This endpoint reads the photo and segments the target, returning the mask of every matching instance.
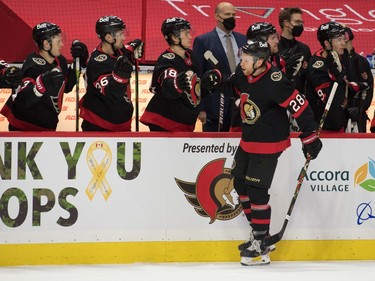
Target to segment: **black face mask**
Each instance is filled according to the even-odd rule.
[[[228,30],[232,30],[234,29],[236,25],[236,21],[234,17],[230,17],[230,18],[223,19],[223,26]]]
[[[302,34],[304,30],[304,26],[302,25],[297,25],[293,26],[292,30],[292,34],[294,37],[298,37],[302,35],[300,34]]]

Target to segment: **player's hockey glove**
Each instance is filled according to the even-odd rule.
[[[16,88],[21,84],[22,78],[22,72],[20,68],[13,66],[9,66],[11,67],[6,68],[4,72],[5,80],[11,87],[12,88]]]
[[[174,86],[177,91],[177,92],[181,93],[185,91],[187,91],[189,92],[191,88],[191,84],[187,75],[186,72],[180,72],[174,79]]]
[[[126,56],[122,56],[118,57],[114,67],[113,73],[112,74],[115,81],[122,84],[128,83],[131,76],[132,70],[133,72],[133,67],[132,65]]]
[[[357,122],[359,120],[359,116],[360,112],[359,113],[359,108],[358,106],[355,106],[347,108],[348,117],[354,122]]]
[[[302,66],[303,61],[304,57],[302,53],[297,53],[293,55],[286,59],[285,66],[285,70],[286,74],[289,79],[293,79],[299,72]]]
[[[349,88],[353,90],[355,93],[365,91],[369,89],[369,87],[368,83],[364,82],[348,82],[348,84]]]
[[[217,69],[211,69],[213,70],[209,70],[202,75],[201,86],[204,89],[211,90],[215,90],[221,87],[223,81],[221,72]]]
[[[87,46],[83,43],[76,40],[72,43],[72,45],[70,49],[73,59],[79,58],[80,60],[80,65],[82,68],[86,68],[87,64],[88,56],[89,56]]]
[[[296,45],[290,49],[286,49],[281,52],[280,55],[281,58],[280,63],[283,69],[287,76],[290,80],[293,80],[294,78],[299,72],[302,66],[304,57],[302,53],[298,51],[298,46]]]
[[[331,79],[332,80],[338,82],[336,83],[341,83],[345,82],[344,79],[346,79],[346,74],[345,70],[341,64],[340,60],[337,53],[334,51],[328,51],[328,53],[326,59],[326,64],[329,71],[329,75]]]
[[[132,58],[137,59],[142,58],[143,54],[144,41],[143,43],[142,40],[138,39],[134,39],[136,40],[131,41],[124,45],[123,51],[124,51],[132,57]]]
[[[34,92],[36,96],[40,97],[46,94],[51,95],[49,96],[57,97],[64,81],[65,80],[64,76],[61,71],[60,71],[56,68],[55,68],[50,71],[48,71],[42,74],[37,77],[35,86],[34,87]]]
[[[320,139],[317,135],[316,132],[304,133],[300,135],[300,137],[302,144],[302,150],[304,155],[306,159],[310,156],[310,159],[315,159],[318,155],[319,153],[322,148],[322,143]]]

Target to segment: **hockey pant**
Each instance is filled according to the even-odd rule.
[[[240,202],[247,219],[252,227],[254,235],[257,239],[261,239],[268,235],[271,217],[271,207],[268,203],[270,198],[268,191],[271,185],[277,165],[278,159],[281,153],[267,155],[251,154],[245,152],[239,147],[236,153],[231,173],[234,178],[234,187],[239,196]]]

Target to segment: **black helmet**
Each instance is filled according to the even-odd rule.
[[[61,30],[60,27],[53,23],[47,22],[43,22],[41,23],[36,25],[33,29],[32,33],[33,39],[40,49],[41,48],[43,47],[43,41],[46,40],[51,43],[51,39],[53,36],[61,34]]]
[[[321,24],[318,29],[317,34],[317,38],[321,45],[324,47],[324,41],[326,40],[330,41],[333,38],[339,37],[343,35],[345,35],[345,31],[344,27],[340,24],[336,22],[326,22],[328,23]]]
[[[247,39],[250,40],[256,40],[267,41],[268,37],[273,34],[277,32],[275,26],[268,22],[256,22],[249,27],[247,31]]]
[[[259,58],[263,58],[266,60],[269,58],[270,54],[270,49],[268,43],[264,41],[256,41],[248,40],[244,46],[242,48],[242,52]]]
[[[172,44],[171,37],[172,34],[179,38],[180,36],[180,31],[183,30],[191,29],[191,26],[189,22],[183,18],[178,17],[174,17],[172,18],[168,18],[164,20],[162,24],[161,31],[165,39],[168,43],[168,44]]]
[[[124,21],[120,18],[116,16],[104,16],[100,18],[99,18],[97,22],[96,23],[96,32],[99,38],[103,39],[107,33],[114,35],[117,31],[126,29],[126,27]]]
[[[352,40],[354,39],[354,35],[350,27],[345,27],[344,30],[345,30],[345,34],[346,40]]]

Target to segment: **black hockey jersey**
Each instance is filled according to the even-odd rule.
[[[200,83],[193,84],[192,89],[199,98],[193,100],[191,93],[183,92],[179,92],[174,85],[174,78],[181,72],[191,71],[197,74],[197,63],[190,49],[185,50],[185,59],[174,53],[171,49],[166,49],[159,57],[156,63],[153,74],[150,90],[154,95],[149,102],[140,120],[144,125],[152,124],[156,125],[168,131],[174,132],[179,131],[193,132],[199,112],[200,92]]]
[[[325,105],[329,96],[334,82],[330,77],[328,69],[326,65],[326,60],[322,55],[323,50],[318,50],[311,58],[309,62],[307,74],[307,79],[306,96],[314,112],[314,118],[317,123],[320,120],[324,111]],[[343,131],[346,119],[345,114],[345,105],[346,101],[347,87],[343,80],[338,86],[333,100],[325,121],[323,128],[324,130],[333,131]]]
[[[248,153],[263,154],[272,154],[281,152],[290,146],[290,137],[289,122],[287,114],[287,109],[297,121],[302,131],[306,133],[316,131],[317,125],[313,119],[313,115],[307,100],[294,88],[289,80],[284,73],[267,62],[266,69],[263,73],[256,77],[244,75],[241,69],[237,68],[233,82],[235,86],[240,92],[240,109],[242,120],[242,135],[240,143],[241,148]]]
[[[5,81],[4,72],[9,65],[3,60],[0,57],[0,88],[10,88],[10,85]]]
[[[342,56],[344,67],[345,65],[347,76],[347,80],[350,82],[366,82],[369,87],[366,91],[366,94],[363,101],[363,110],[367,110],[370,106],[373,98],[373,88],[374,80],[369,63],[365,57],[355,52],[354,48],[350,53],[344,51],[344,55]],[[356,93],[352,88],[348,87],[348,99],[353,98]]]
[[[63,99],[63,93],[71,91],[75,84],[75,78],[74,71],[67,67],[67,63],[65,57],[61,55],[55,58],[52,64],[49,63],[37,52],[28,55],[22,67],[23,77],[21,88],[17,89],[15,93],[11,95],[2,109],[0,113],[7,117],[10,127],[15,130],[30,131],[55,131],[58,123],[58,116],[61,110]],[[46,93],[40,97],[34,93],[34,87],[38,76],[57,67],[67,78],[64,82],[58,94],[53,93],[53,95]]]
[[[366,82],[369,86],[367,90],[363,92],[359,92],[351,87],[348,87],[348,99],[347,108],[357,107],[359,111],[359,114],[357,123],[358,127],[358,131],[364,133],[367,131],[367,121],[370,120],[366,112],[370,106],[373,98],[373,88],[374,80],[373,76],[368,60],[363,56],[355,52],[354,47],[349,53],[346,49],[341,57],[346,69],[347,79],[349,82],[353,82],[358,83]],[[349,112],[347,115],[347,119],[351,118],[350,117]]]
[[[87,83],[87,91],[80,101],[80,117],[89,122],[108,131],[130,131],[133,112],[133,105],[131,101],[130,87],[128,83],[118,83],[113,77],[112,73],[118,56],[122,55],[121,51],[115,56],[111,56],[103,52],[100,44],[95,51],[91,54],[87,67],[86,75]]]

